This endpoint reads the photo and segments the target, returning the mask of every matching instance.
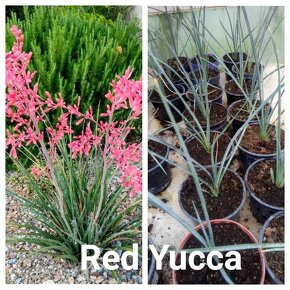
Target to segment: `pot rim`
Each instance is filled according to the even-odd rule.
[[[243,188],[242,193],[242,198],[241,202],[237,208],[231,213],[227,216],[221,219],[225,219],[229,220],[237,214],[241,210],[244,205],[246,201],[247,194],[245,183],[243,179],[234,171],[228,168],[228,172],[229,171],[235,175],[241,183]],[[182,183],[178,192],[178,199],[179,205],[185,215],[193,221],[196,222],[198,222],[197,218],[186,211],[182,204],[181,199],[181,192],[183,187],[186,182],[190,177],[189,175]]]
[[[257,163],[262,162],[268,160],[275,160],[274,158],[272,159],[264,159],[266,158],[257,160],[250,165],[246,171],[244,178],[245,182],[245,185],[247,190],[253,198],[261,204],[266,206],[271,209],[278,211],[284,211],[284,207],[280,207],[274,206],[263,201],[258,197],[256,195],[254,191],[253,192],[249,185],[248,178],[250,171]]]
[[[213,87],[221,91],[220,95],[214,99],[208,101],[211,103],[215,101],[221,97],[222,97],[223,93],[223,89],[222,88],[220,85],[216,85],[208,84],[208,86]],[[186,93],[186,95],[189,101],[194,102],[194,99],[189,97],[188,96],[188,95],[193,93],[189,92],[189,89]],[[196,91],[198,91],[198,87],[196,84]]]
[[[224,135],[229,138],[230,141],[231,139],[231,138],[227,133],[214,130],[210,130],[210,133],[216,133]],[[196,137],[194,136],[198,134],[196,133],[186,138],[184,142],[185,144],[185,145],[190,141]],[[203,167],[205,167],[207,169],[211,168],[212,164],[208,164],[210,165],[203,165]],[[220,165],[222,161],[222,160],[215,164],[216,165]],[[232,144],[232,151],[234,148],[234,144]],[[183,155],[182,156],[186,162],[187,162],[187,161]],[[199,165],[193,165],[196,167]],[[190,157],[193,159],[195,158]]]
[[[259,238],[259,242],[260,244],[263,243],[263,239],[264,237],[265,231],[269,225],[272,220],[281,216],[285,216],[285,215],[284,211],[278,211],[269,217],[263,225],[261,230],[260,233]],[[266,257],[265,256],[266,270],[270,273],[268,273],[271,277],[272,279],[277,281],[278,284],[283,284],[283,282],[277,278],[277,277],[272,270],[267,261]]]
[[[155,170],[159,167],[160,167],[158,163],[155,165],[155,166],[149,169],[148,168],[148,173],[146,174],[148,174]],[[169,147],[165,145],[167,149],[166,154],[164,157],[164,158],[168,158],[170,149]],[[166,162],[166,161],[167,160],[163,159],[159,162],[161,166],[162,165]],[[148,141],[150,141],[149,139]],[[161,142],[160,144],[162,144]]]
[[[239,119],[233,115],[231,111],[234,106],[238,103],[247,102],[247,100],[245,99],[240,99],[235,101],[231,104],[230,105],[228,108],[228,114],[232,119],[243,122],[243,121],[246,122],[246,120],[243,120]],[[258,123],[258,119],[254,119],[248,124]],[[271,108],[271,106],[269,110],[273,109]],[[266,105],[268,104],[269,106],[268,102]],[[253,99],[252,101],[254,101]]]
[[[175,84],[176,88],[177,86],[181,88],[182,88],[182,92],[178,92],[180,93],[180,95],[184,95],[186,94],[186,90],[185,89],[182,85],[178,84]],[[175,98],[170,100],[170,102],[173,102],[180,98],[179,96],[176,92],[173,93],[168,95],[165,97],[171,96],[176,94],[176,97]],[[149,100],[150,101],[153,103],[159,103],[157,104],[163,103],[161,99],[159,100],[152,100],[150,97]],[[156,91],[154,88],[153,91]]]
[[[190,60],[188,57],[184,56],[181,56],[181,55],[177,57],[180,61],[180,57],[182,59],[186,59],[187,61]],[[168,64],[168,61],[172,60],[176,60],[176,57],[174,56],[170,58],[167,58],[166,60]]]
[[[213,102],[215,100],[219,98],[219,97],[209,102],[209,105],[212,106],[212,105],[215,106],[223,107],[225,111],[225,116],[219,123],[213,124],[209,127],[213,126],[217,126],[221,124],[226,120],[227,120],[228,115],[228,111],[225,105],[219,103]],[[187,111],[188,111],[186,107],[182,113],[183,116]],[[206,124],[205,126],[202,126],[200,123],[201,128],[206,128]],[[184,120],[184,123],[188,123],[188,122]],[[214,130],[209,130],[212,131],[216,131]],[[186,142],[186,141],[188,138],[184,141]],[[193,120],[192,122],[194,122]],[[189,123],[191,123],[190,121]],[[217,130],[216,132],[218,132]],[[194,135],[196,135],[195,133]]]
[[[258,153],[254,153],[250,151],[249,151],[241,146],[241,144],[238,144],[238,148],[243,151],[249,155],[257,157],[261,159],[263,158],[267,158],[269,159],[276,156],[276,152],[274,153],[264,154]],[[258,126],[258,124],[252,124],[254,123],[247,125],[249,126]],[[274,127],[275,127],[275,125],[269,124],[269,126]],[[280,128],[283,132],[285,130],[281,128]],[[283,147],[282,152],[284,152],[284,148]]]
[[[230,92],[226,89],[226,85],[231,82],[235,82],[236,81],[232,79],[227,81],[226,81],[224,85],[224,90],[226,94],[229,94],[235,96],[241,97],[242,96],[243,98],[244,94],[243,93],[239,94]],[[259,90],[257,89],[254,93],[254,97],[256,96]],[[252,79],[248,77],[245,77],[245,80],[251,80],[252,82]]]
[[[253,242],[253,243],[258,244],[258,241],[250,230],[249,230],[244,226],[238,222],[226,219],[214,219],[209,221],[211,224],[228,223],[237,225],[242,231],[248,235]],[[262,271],[260,282],[260,284],[263,284],[265,279],[265,273],[266,271],[265,266],[266,264],[265,257],[261,249],[258,248],[258,252],[259,252]],[[182,250],[185,244],[193,235],[189,232],[183,239],[179,247],[180,250]],[[173,284],[177,284],[176,270],[172,270]],[[195,225],[195,230],[199,230],[201,228],[201,224],[196,226]],[[203,225],[207,225],[207,222],[204,222]],[[175,257],[177,258],[178,253]]]
[[[224,57],[229,55],[230,54],[238,53],[240,52],[236,52],[232,51],[233,52],[229,52],[225,54],[224,54],[222,58],[224,63],[233,63],[233,61],[228,61],[224,59]],[[243,60],[247,60],[248,56],[246,52],[242,52],[243,56],[245,55],[246,57],[246,59],[243,58]],[[238,61],[234,63],[240,62]]]

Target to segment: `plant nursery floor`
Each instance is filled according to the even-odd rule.
[[[27,243],[18,243],[16,244],[6,245],[5,255],[6,253],[5,261],[6,283],[9,284],[115,284],[119,283],[126,284],[138,284],[142,283],[142,270],[136,271],[129,271],[121,269],[117,272],[119,281],[116,281],[109,272],[104,269],[96,270],[92,268],[85,273],[81,271],[80,264],[74,264],[64,260],[45,255],[34,253],[38,247]],[[6,198],[6,238],[17,231],[21,231],[8,223],[23,223],[32,218],[20,206],[18,201],[8,195]],[[11,173],[7,178],[7,189],[13,190],[24,195],[29,194],[29,190],[27,186],[21,182],[21,176],[17,173]],[[141,208],[135,213],[141,215]],[[111,185],[114,186],[114,180]]]
[[[173,218],[161,210],[149,205],[148,220],[148,225],[149,235],[157,248],[165,245],[169,245],[173,248],[178,249],[181,242],[188,231],[184,228]],[[191,224],[192,222],[183,212],[179,205],[178,198],[178,192],[183,182],[188,175],[180,169],[172,166],[172,182],[168,188],[157,196],[184,219]],[[159,131],[163,129],[163,127],[158,119],[155,118],[153,105],[149,102],[148,113],[149,126],[148,131],[149,135],[157,134],[158,135],[169,143],[176,144],[177,138],[173,132],[169,130],[163,131],[160,135]],[[260,230],[262,226],[253,216],[250,210],[249,200],[249,196],[247,196],[246,205],[241,212],[239,222],[245,226],[258,238]],[[163,265],[163,269],[159,274],[159,284],[171,284],[172,280],[171,271],[169,266],[165,258],[165,262]],[[231,164],[231,169],[239,173],[242,178],[243,178],[244,173],[241,167],[238,154],[236,155]],[[180,163],[185,162],[183,158],[175,152],[170,151],[170,160]],[[181,122],[179,124],[181,128],[185,128],[185,125]],[[221,84],[224,84],[224,75],[221,78]],[[223,98],[223,102],[226,103],[226,98],[224,93]],[[267,85],[271,90],[271,83]]]

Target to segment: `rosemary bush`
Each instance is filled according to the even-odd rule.
[[[42,95],[48,88],[54,98],[60,92],[67,103],[74,103],[79,96],[86,96],[82,105],[82,110],[87,110],[90,105],[96,109],[100,103],[102,111],[106,103],[104,96],[110,87],[110,82],[117,74],[121,74],[129,66],[134,68],[134,76],[139,76],[141,72],[141,42],[137,35],[140,29],[137,21],[133,20],[127,23],[119,17],[114,21],[108,20],[93,13],[81,13],[76,9],[72,9],[61,7],[36,6],[31,14],[28,7],[24,7],[25,20],[19,20],[14,13],[6,25],[6,49],[10,48],[14,41],[9,32],[10,26],[15,25],[21,28],[25,36],[24,50],[33,52],[33,58],[29,67],[32,71],[37,70],[37,76],[35,81],[39,82],[39,90]]]

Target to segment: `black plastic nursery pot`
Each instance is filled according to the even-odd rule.
[[[240,63],[240,57],[239,52],[235,53],[236,52],[231,52],[229,53],[224,55],[223,57],[223,61],[227,68],[232,71],[232,68],[234,64],[236,64]],[[243,61],[246,61],[247,59],[247,54],[245,53],[243,53],[242,56]],[[232,79],[230,75],[226,73],[226,80],[228,81]]]
[[[215,103],[222,104],[222,100],[223,92],[221,87],[219,86],[215,86],[209,85],[208,88],[208,102],[211,103]],[[195,103],[195,97],[193,93],[191,92],[187,92],[187,97],[189,101],[193,104]]]
[[[167,64],[175,70],[179,70],[181,69],[180,66],[179,61],[182,65],[183,67],[188,66],[189,59],[187,57],[183,56],[180,56],[178,57],[179,63],[176,58],[176,57],[171,58],[167,59]]]
[[[236,116],[236,113],[234,113],[235,108],[243,106],[246,102],[246,100],[240,100],[233,102],[228,108],[228,114],[232,123],[232,127],[233,133],[234,134],[244,125],[247,120],[245,120]],[[258,122],[257,120],[254,120],[250,121],[250,124],[254,124]]]
[[[259,129],[259,125],[257,124],[252,124],[247,127],[247,128],[242,140],[238,147],[239,149],[239,153],[242,166],[245,172],[247,170],[250,165],[256,161],[263,159],[275,159],[276,155],[276,147],[274,148],[273,153],[257,153],[251,150],[247,149],[243,146],[243,141],[249,130],[252,131],[256,130],[257,132]],[[254,144],[253,140],[257,141],[255,143],[262,148],[263,144],[267,144],[265,142],[259,141],[258,137],[254,138],[250,138],[249,142],[253,142],[251,143]],[[284,150],[284,131],[285,130],[281,129],[281,138],[283,143],[281,145]],[[269,127],[273,128],[272,133],[274,139],[275,137],[275,127],[276,126],[272,125]]]
[[[182,120],[182,116],[181,115],[185,108],[184,102],[183,101],[177,93],[173,90],[167,89],[166,94],[167,99],[173,115],[176,122],[178,122]],[[160,121],[165,121],[170,122],[170,118],[158,93],[155,89],[153,91],[150,96],[150,100],[156,110],[157,116],[158,117]],[[182,85],[177,84],[175,87],[185,100],[186,96],[185,93],[185,89]],[[170,106],[170,102],[174,106],[174,107]]]
[[[196,134],[189,137],[184,141],[190,156],[197,162],[193,165],[196,167],[196,170],[199,170],[200,168],[197,163],[201,164],[204,168],[210,169],[212,166],[211,158],[211,154],[207,153],[200,143],[196,135]],[[210,139],[211,143],[220,135],[219,139],[216,142],[214,148],[214,155],[216,159],[215,164],[220,165],[228,146],[231,141],[231,139],[226,133],[222,133],[217,131],[210,131]],[[234,145],[232,145],[232,150],[234,150]],[[186,157],[184,156],[184,157],[186,161]]]
[[[191,71],[196,72],[200,70],[200,61],[198,56],[195,56],[190,59],[190,63],[191,67],[188,66],[190,65],[185,66],[185,69],[189,72]],[[214,54],[206,54],[204,58],[208,59],[207,60],[209,70],[210,69],[218,70],[217,69],[219,65],[219,62]]]
[[[206,77],[206,81],[210,84],[214,86],[219,86],[220,78],[220,72],[218,68],[210,68],[210,66],[207,70],[208,75]],[[198,82],[203,78],[203,73],[201,70],[197,70],[192,72],[192,73],[196,76],[192,78]]]
[[[148,191],[154,194],[157,194],[163,191],[170,185],[172,178],[170,164],[166,160],[155,157],[158,162],[158,164],[150,154],[148,154]],[[163,144],[150,140],[149,139],[148,145],[149,149],[168,159],[169,153],[169,148]]]
[[[244,78],[253,80],[253,78],[256,78],[256,81],[258,76],[257,67],[255,63],[253,63],[252,62],[250,71],[248,71],[245,69],[243,73]],[[238,63],[239,64],[234,64],[231,69],[233,73],[233,75],[237,78],[239,78],[240,70],[240,64]],[[259,65],[259,70],[260,74],[262,72],[262,68],[264,68],[265,67],[260,64]],[[244,64],[245,66],[247,65],[245,64]]]
[[[236,101],[245,99],[245,96],[237,87],[234,80],[230,80],[226,82],[225,87],[225,91],[227,99],[228,106],[229,106]],[[252,80],[250,79],[246,79],[246,83],[244,84],[247,86],[249,93],[250,91],[250,86],[252,86]],[[258,91],[256,91],[253,97],[255,97],[256,96]]]
[[[265,259],[261,249],[253,249],[251,250],[241,251],[241,270],[235,270],[231,271],[225,270],[230,277],[234,284],[263,284],[265,279]],[[216,246],[225,246],[241,244],[258,244],[257,240],[253,234],[244,226],[234,221],[225,219],[218,219],[210,221]],[[226,282],[220,273],[220,271],[211,270],[206,266],[199,271],[190,269],[188,260],[187,259],[186,270],[172,270],[173,284],[226,284]],[[179,248],[180,250],[189,249],[195,249],[203,247],[199,241],[189,232],[183,239]],[[180,253],[178,253],[175,258],[175,264],[180,266]],[[197,225],[194,229],[201,234],[202,232],[202,225]],[[204,228],[208,227],[207,223],[203,223]]]
[[[229,169],[228,169],[225,175],[221,185],[221,191],[219,196],[215,197],[211,196],[208,192],[204,192],[204,196],[210,220],[211,219],[226,219],[238,221],[239,219],[241,209],[243,208],[246,200],[246,190],[244,182],[240,176],[235,172]],[[204,222],[205,218],[203,214],[202,206],[198,194],[195,189],[195,185],[193,180],[190,175],[183,183],[179,191],[178,200],[181,208],[185,215],[189,217],[194,223],[198,224],[199,221],[195,213],[195,209],[192,204],[194,203],[199,213],[200,217]],[[198,171],[198,173],[201,177],[207,179],[206,175],[203,171]]]
[[[149,247],[148,249],[148,284],[158,284],[159,276],[156,270],[156,260]],[[150,238],[148,244],[151,245],[153,245],[153,243],[151,239]]]
[[[245,182],[247,191],[250,193],[250,205],[253,216],[262,224],[271,216],[276,213],[284,210],[284,187],[280,189],[276,187],[272,183],[270,172],[270,168],[275,167],[275,160],[261,159],[263,160],[258,160],[251,164],[247,170],[245,176]]]
[[[259,243],[271,242],[280,243],[284,243],[284,212],[277,212],[268,218],[268,219],[264,224],[261,230],[260,234]],[[268,284],[284,284],[285,279],[284,274],[285,276],[284,262],[285,264],[284,257],[284,252],[280,251],[278,252],[265,252],[266,264],[266,280]]]
[[[185,91],[192,90],[192,88],[196,88],[197,84],[197,80],[192,76],[193,75],[189,73],[188,72],[186,77],[183,73],[183,79],[175,80],[173,83],[176,85],[180,85],[184,87]]]
[[[220,80],[220,71],[217,69],[209,69],[209,74],[211,73],[212,71],[214,76],[210,77],[212,76],[209,75],[208,82],[210,84],[214,86],[219,86]]]
[[[222,104],[211,102],[210,104],[209,102],[210,118],[210,130],[213,131],[222,131],[226,128],[227,124],[227,111],[226,107]],[[207,124],[200,110],[198,108],[196,104],[196,106],[192,105],[191,108],[191,113],[186,109],[185,109],[184,113],[183,113],[186,118],[184,121],[186,126],[189,131],[193,131],[192,126],[194,126],[194,122],[193,118],[191,114],[192,113],[198,119],[199,123],[203,130],[207,130]]]
[[[228,108],[228,114],[232,123],[233,134],[235,134],[245,123],[248,119],[249,115],[249,113],[247,110],[247,101],[245,100],[238,100],[231,104]],[[255,117],[248,123],[251,124],[257,124],[259,120]],[[272,110],[269,104],[268,106],[268,103],[265,107],[265,112],[266,110],[269,112]],[[258,107],[260,103],[260,102],[256,100],[257,105],[255,106]]]

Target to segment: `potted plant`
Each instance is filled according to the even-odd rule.
[[[155,83],[155,87],[149,93],[149,99],[153,105],[156,111],[158,117],[162,122],[166,122],[170,121],[168,114],[164,106],[160,93],[156,88],[156,82],[161,89],[161,93],[166,97],[165,99],[169,104],[174,115],[176,121],[182,121],[182,113],[185,108],[184,103],[184,99],[186,98],[184,86],[171,82],[166,82],[161,75],[158,79],[154,79]]]
[[[194,159],[186,159],[189,165],[191,161],[197,172],[196,178],[202,186],[203,198],[207,206],[207,213],[210,219],[224,218],[229,219],[238,220],[240,211],[244,204],[246,199],[246,192],[244,183],[238,174],[229,169],[229,167],[241,140],[240,132],[238,132],[229,142],[225,150],[220,157],[222,160],[218,159],[218,150],[211,150],[209,164],[205,165],[199,161],[200,153],[196,154]],[[197,185],[191,174],[183,183],[179,192],[179,204],[185,214],[191,218],[196,223],[199,219],[204,220],[202,205],[202,201],[199,198]],[[190,156],[191,152],[186,139],[185,144],[186,148],[185,153]],[[214,140],[213,146],[218,145],[219,140],[220,137]],[[239,131],[244,130],[244,128],[240,128]]]
[[[228,45],[230,51],[223,55],[222,59],[224,64],[229,70],[233,70],[232,69],[235,64],[243,63],[247,58],[247,54],[243,50],[244,42],[248,36],[244,37],[243,35],[241,21],[241,11],[240,13],[241,8],[237,6],[237,11],[234,21],[231,16],[226,6],[225,8],[229,25],[229,29],[227,29],[222,21],[220,21],[221,26],[225,34],[226,41]],[[225,71],[226,77],[227,82],[232,79],[230,75]]]
[[[272,37],[271,37],[277,64],[277,71],[278,83],[276,88],[264,102],[261,103],[260,114],[256,115],[258,120],[258,124],[249,125],[240,144],[239,149],[242,163],[245,170],[254,162],[261,159],[268,159],[275,158],[276,154],[282,155],[280,154],[284,147],[284,132],[281,127],[282,109],[281,104],[284,91],[284,78],[281,77],[281,69],[278,64],[279,63],[278,58],[277,49]],[[268,111],[261,108],[273,99],[276,95],[278,96],[276,104],[278,115],[276,125],[270,124],[271,117],[274,111]],[[258,80],[260,90],[261,100],[264,100],[263,81]]]
[[[230,118],[230,121],[232,125],[233,133],[236,133],[240,127],[244,124],[251,114],[251,112],[259,107],[261,103],[259,99],[255,99],[251,101],[246,100],[248,99],[243,99],[233,102],[228,108],[228,114]],[[265,114],[269,114],[272,110],[271,105],[273,98],[269,103],[265,104],[265,105],[262,110],[266,110]],[[249,124],[258,124],[258,119],[255,115],[253,118],[250,122]]]
[[[237,222],[225,219],[210,220],[210,222],[212,229],[213,240],[216,241],[214,246],[228,246],[242,244],[257,244],[258,242],[252,233],[245,227]],[[227,272],[233,284],[263,284],[265,276],[265,261],[261,250],[253,249],[249,250],[245,250],[241,251],[242,255],[242,265],[241,270],[231,271],[227,271]],[[197,271],[192,270],[187,263],[187,270],[173,270],[173,284],[225,284],[225,280],[221,272],[217,271],[214,271],[207,267],[205,267],[201,270]],[[202,245],[190,232],[183,240],[180,245],[180,250],[201,248]],[[207,228],[207,222],[202,225],[198,225],[195,229],[198,233],[202,234],[202,231]],[[176,254],[176,264],[180,264],[180,254]]]
[[[170,164],[166,161],[169,155],[169,147],[156,140],[149,140],[148,145],[149,152],[148,153],[148,190],[154,194],[157,194],[165,190],[170,184],[172,179],[171,174]]]
[[[283,138],[281,127],[281,117],[282,113],[281,108],[281,97],[283,93],[279,84],[278,87],[278,117],[275,129],[275,153],[271,155],[266,155],[267,159],[261,159],[262,155],[254,156],[257,160],[250,165],[247,170],[245,176],[245,181],[247,189],[250,193],[251,201],[251,209],[253,214],[259,222],[263,223],[275,212],[283,210],[284,206],[284,155],[282,138]],[[278,70],[278,78],[280,81],[280,74]],[[272,130],[273,126],[270,127]]]
[[[197,173],[201,183],[203,184],[202,188],[210,219],[222,218],[234,220],[238,221],[240,212],[244,205],[246,200],[246,191],[244,183],[240,176],[232,170],[228,169],[222,178],[217,192],[213,187],[215,183],[213,173],[209,175],[203,171],[199,170]],[[203,221],[204,219],[201,206],[196,189],[195,184],[191,176],[189,176],[182,185],[178,194],[179,204],[185,214],[196,223],[198,222],[198,214]]]

